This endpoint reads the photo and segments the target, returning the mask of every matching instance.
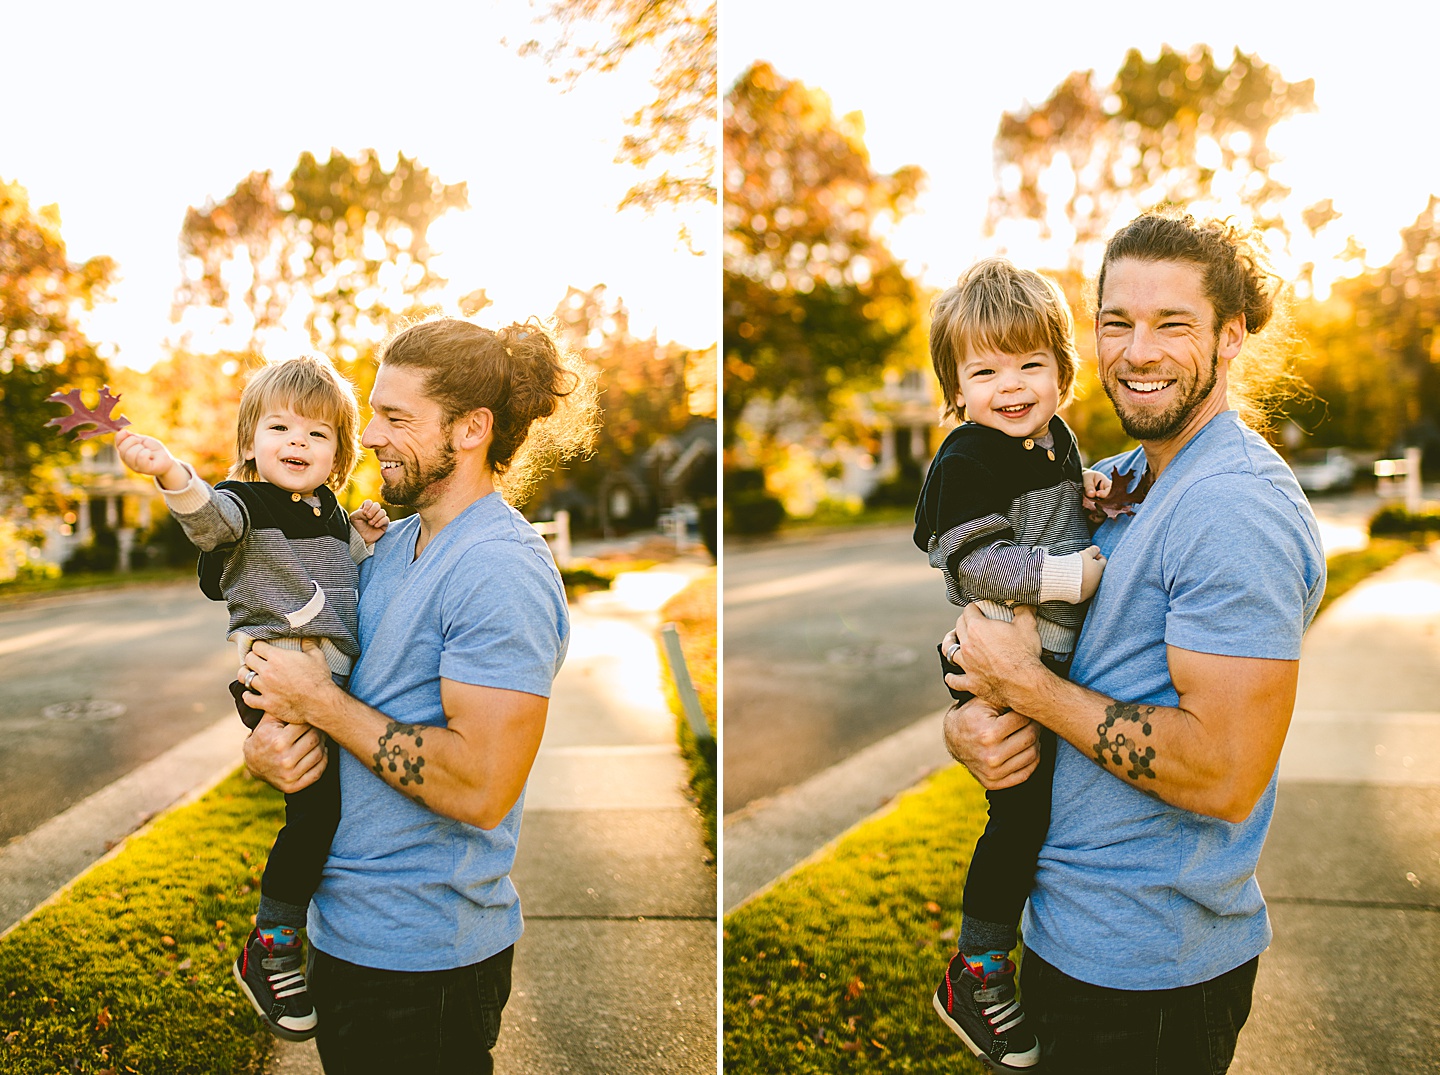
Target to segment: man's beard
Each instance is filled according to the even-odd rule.
[[[1212,361],[1207,377],[1202,381],[1198,378],[1189,382],[1188,391],[1184,374],[1176,378],[1177,397],[1163,412],[1141,411],[1137,413],[1127,413],[1118,400],[1110,378],[1104,379],[1103,386],[1127,436],[1139,441],[1160,441],[1167,440],[1181,431],[1192,414],[1206,399],[1216,385],[1218,364],[1218,344],[1212,352]],[[1117,385],[1121,378],[1117,375],[1112,382]]]
[[[414,463],[402,462],[402,476],[399,482],[392,485],[382,484],[382,499],[391,505],[419,508],[431,499],[427,494],[431,487],[449,477],[456,468],[456,451],[447,438],[441,442],[440,446],[429,460],[417,459]]]

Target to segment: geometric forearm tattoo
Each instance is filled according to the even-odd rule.
[[[1099,738],[1093,748],[1096,762],[1104,767],[1108,761],[1118,767],[1128,760],[1131,768],[1125,775],[1133,781],[1142,777],[1157,778],[1151,763],[1156,756],[1153,746],[1139,747],[1138,743],[1121,732],[1111,734],[1115,725],[1120,722],[1141,724],[1140,731],[1147,736],[1153,731],[1148,718],[1156,711],[1154,706],[1141,707],[1135,704],[1118,702],[1106,709],[1106,720],[1096,728]]]
[[[426,761],[419,752],[427,726],[405,724],[391,720],[378,741],[373,760],[372,771],[383,777],[386,768],[391,773],[403,772],[398,781],[401,786],[424,784],[424,779],[421,770]]]

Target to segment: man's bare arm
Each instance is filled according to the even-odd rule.
[[[1040,665],[1027,634],[1034,634],[1028,613],[1020,613],[1015,624],[983,620],[967,623],[967,638],[960,656],[968,675],[946,678],[954,686],[972,691],[996,705],[1008,706],[1052,729],[1112,774],[1169,804],[1231,822],[1247,818],[1266,787],[1278,761],[1293,710],[1299,662],[1205,654],[1167,646],[1171,679],[1179,697],[1175,707],[1150,706],[1109,698],[1059,678]]]
[[[249,703],[284,721],[305,721],[325,732],[389,784],[436,813],[483,828],[493,828],[503,820],[520,796],[543,735],[548,699],[521,692],[441,680],[441,700],[447,723],[443,726],[401,723],[335,687],[317,650],[285,651],[259,643],[246,659],[247,667],[260,670],[254,686],[262,693],[245,695]]]
[[[462,683],[441,678],[441,699],[446,718],[445,727],[397,722],[346,695],[351,703],[333,727],[324,729],[388,783],[435,812],[487,829],[499,824],[519,799],[541,743],[549,699],[527,693]]]

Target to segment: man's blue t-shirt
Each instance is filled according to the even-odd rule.
[[[359,614],[361,655],[348,682],[351,694],[398,722],[444,726],[440,678],[548,697],[565,653],[569,629],[563,586],[545,542],[517,511],[495,492],[473,503],[434,536],[417,560],[413,555],[420,521],[416,515],[394,523],[361,569]],[[341,819],[309,915],[308,932],[317,949],[361,966],[402,971],[443,970],[478,962],[511,946],[523,931],[519,900],[510,879],[524,796],[494,830],[485,830],[435,814],[388,785],[350,752],[338,749],[330,758],[341,765]]]
[[[1325,581],[1325,560],[1315,519],[1290,469],[1266,443],[1228,410],[1214,417],[1169,463],[1133,515],[1105,522],[1094,537],[1109,561],[1073,658],[1071,680],[1118,701],[1169,707],[1178,702],[1167,664],[1167,645],[1200,653],[1291,661],[1299,659],[1303,632],[1317,610]],[[1052,819],[1022,927],[1026,945],[1069,976],[1096,985],[1131,990],[1176,988],[1205,981],[1245,963],[1268,946],[1272,932],[1254,872],[1275,805],[1275,775],[1248,819],[1235,825],[1165,804],[1138,791],[1062,740],[1055,769]],[[1146,468],[1142,449],[1095,464],[1103,474],[1117,467],[1131,488]]]

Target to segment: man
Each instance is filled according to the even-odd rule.
[[[1022,995],[1045,1048],[1045,1072],[1225,1072],[1249,1010],[1257,963],[1272,934],[1253,871],[1274,809],[1276,765],[1294,706],[1301,638],[1324,591],[1324,557],[1314,517],[1287,466],[1230,408],[1233,362],[1270,317],[1272,300],[1255,254],[1232,228],[1171,213],[1149,213],[1120,229],[1107,246],[1099,282],[1096,326],[1099,375],[1124,427],[1141,448],[1095,465],[1128,491],[1154,480],[1135,511],[1106,522],[1094,536],[1109,564],[1085,625],[1067,683],[1041,666],[1033,614],[1021,609],[1011,625],[966,609],[944,645],[965,672],[946,681],[979,697],[947,717],[947,745],[988,789],[1017,785],[1036,767],[1034,720],[1058,734],[1053,815],[1023,925]]]
[[[563,587],[543,540],[498,493],[522,483],[523,447],[533,422],[547,419],[546,440],[569,429],[574,447],[588,440],[593,396],[578,392],[575,405],[555,413],[579,381],[543,330],[517,324],[496,333],[448,318],[411,326],[386,346],[370,399],[374,415],[360,441],[378,455],[386,501],[416,508],[416,514],[392,525],[361,573],[360,654],[346,693],[334,685],[318,650],[286,651],[258,643],[240,672],[248,703],[267,712],[244,746],[249,770],[288,793],[313,782],[327,763],[321,732],[342,747],[327,762],[340,765],[341,819],[308,920],[314,960],[309,988],[319,1017],[318,1047],[327,1073],[488,1071],[509,988],[513,946],[522,929],[518,899],[510,879],[526,781],[541,740],[552,680],[562,662],[569,630]]]

